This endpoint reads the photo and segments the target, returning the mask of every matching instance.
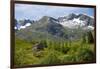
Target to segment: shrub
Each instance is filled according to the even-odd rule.
[[[59,55],[58,55],[56,51],[50,51],[42,60],[40,63],[43,64],[55,64],[60,63]]]
[[[61,61],[62,63],[75,62],[76,60],[76,55],[74,54],[68,54],[66,55],[65,55],[61,57]]]
[[[91,31],[87,32],[87,35],[88,43],[93,43],[94,41],[94,39]]]
[[[83,48],[85,49],[80,49],[78,52],[78,56],[81,62],[82,61],[93,61],[94,57],[94,54],[91,50],[87,49]]]

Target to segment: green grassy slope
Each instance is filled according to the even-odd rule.
[[[53,40],[45,40],[41,41],[43,43],[44,42],[47,46],[48,47],[43,49],[45,50],[37,51],[33,51],[32,48],[36,43],[38,43],[38,41],[36,42],[34,39],[33,42],[27,42],[27,41],[16,38],[15,43],[15,66],[20,66],[40,64],[56,64],[61,63],[76,62],[82,62],[93,61],[94,59],[94,44],[84,43],[83,44],[81,40],[73,41],[67,41],[61,40],[57,41]]]

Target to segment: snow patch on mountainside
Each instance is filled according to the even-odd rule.
[[[23,29],[24,29],[29,26],[31,26],[31,23],[27,23],[23,26],[18,27],[20,28],[16,27],[14,27],[15,31],[17,28],[18,30]]]
[[[88,26],[88,30],[89,29],[93,30],[95,28],[92,26]]]
[[[74,18],[72,21],[74,24],[82,26],[85,26],[85,21],[83,21],[78,18]]]
[[[87,26],[82,28],[84,29],[82,30],[94,30],[94,27],[92,26]]]
[[[23,29],[31,25],[30,23],[26,23],[24,26],[20,26],[20,29]]]
[[[83,21],[78,18],[74,18],[73,20],[69,20],[61,22],[60,23],[61,25],[67,27],[72,28],[76,28],[80,26],[80,27],[85,26],[85,21]]]
[[[14,29],[16,30],[17,28],[15,25]]]

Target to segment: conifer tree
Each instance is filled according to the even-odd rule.
[[[88,43],[93,43],[94,41],[94,39],[91,31],[87,32],[87,35]]]

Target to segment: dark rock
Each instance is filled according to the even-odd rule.
[[[46,46],[44,44],[40,43],[35,43],[37,44],[33,45],[33,51],[38,51],[43,50]]]

